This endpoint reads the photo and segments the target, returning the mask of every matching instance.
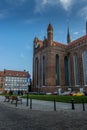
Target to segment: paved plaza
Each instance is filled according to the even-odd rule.
[[[63,103],[56,103],[56,111],[54,111],[54,104],[53,102],[41,101],[36,100],[32,100],[32,111],[30,108],[30,100],[28,106],[26,106],[26,101],[24,98],[22,104],[18,103],[17,108],[14,102],[12,105],[11,102],[4,102],[4,97],[0,97],[0,130],[87,130],[87,108],[87,104],[85,104],[86,109],[84,112],[81,104],[75,105],[75,110],[72,110],[71,108],[71,104]]]
[[[48,111],[54,111],[54,102],[52,101],[48,101],[34,100],[32,98],[32,110]],[[28,99],[28,107],[27,104],[27,99],[22,99],[22,105],[19,101],[16,107],[15,100],[11,105],[11,102],[4,102],[5,97],[1,96],[0,97],[0,103],[6,106],[15,108],[24,109],[30,109],[30,99]],[[56,111],[61,110],[72,110],[72,104],[70,103],[66,103],[56,102]],[[74,108],[75,106],[75,110],[73,111],[83,111],[83,105],[81,104],[75,104]],[[87,111],[87,102],[85,105],[85,111]]]

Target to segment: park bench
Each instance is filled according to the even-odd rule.
[[[17,104],[18,101],[20,101],[22,105],[22,98],[17,96],[12,96],[11,98],[11,102],[12,104],[14,100]]]
[[[6,94],[4,102],[9,102],[11,100],[11,96],[7,95]]]

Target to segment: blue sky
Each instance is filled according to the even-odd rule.
[[[49,23],[51,23],[53,27],[54,31],[54,41],[58,41],[66,44],[67,28],[68,24],[69,24],[71,36],[72,41],[80,37],[81,36],[85,35],[85,25],[87,18],[87,0],[79,0],[81,1],[73,0],[0,0],[0,70],[6,69],[17,70],[25,70],[29,71],[32,76],[32,67],[33,47],[33,41],[35,36],[37,36],[42,41],[47,34],[47,27]]]

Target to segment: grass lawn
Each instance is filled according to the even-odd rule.
[[[87,96],[65,96],[51,95],[30,95],[32,94],[28,95],[29,98],[40,100],[51,101],[55,100],[54,99],[58,102],[63,102],[70,103],[73,98],[74,100],[74,102],[77,103],[82,103],[82,101],[83,99],[86,104],[87,102]],[[23,98],[26,98],[27,96],[23,96]]]
[[[55,98],[56,102],[61,102],[70,103],[72,99],[73,99],[75,103],[82,103],[82,101],[83,99],[86,104],[87,102],[87,96],[65,96],[51,95],[35,95],[29,94],[28,97],[34,99],[39,100],[50,101],[54,101]],[[26,98],[27,98],[27,95],[21,97]],[[3,96],[7,95],[9,94],[3,94]],[[17,94],[16,96],[18,96]]]

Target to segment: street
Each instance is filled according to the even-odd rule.
[[[50,111],[43,111],[24,109],[20,109],[15,107],[15,108],[10,107],[6,107],[4,104],[0,104],[0,130],[87,130],[87,114],[86,110],[85,112],[83,111],[81,112],[69,110]]]

